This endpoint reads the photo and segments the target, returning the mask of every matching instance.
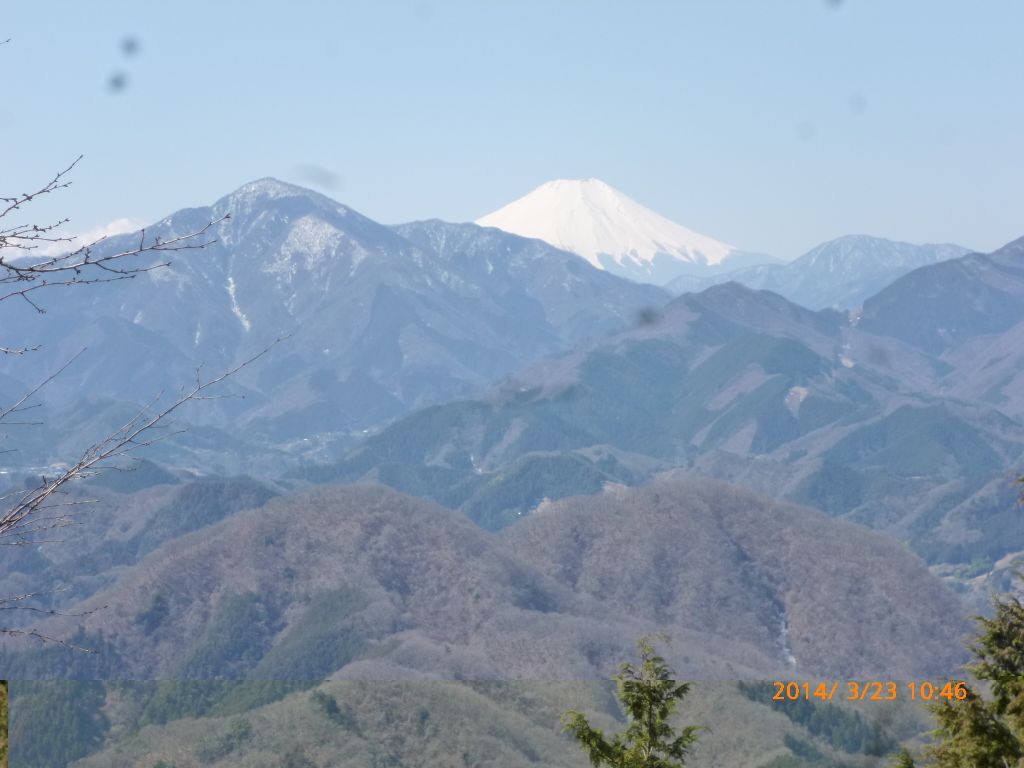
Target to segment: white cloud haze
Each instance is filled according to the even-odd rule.
[[[137,219],[123,218],[118,218],[106,224],[96,226],[76,234],[66,233],[62,236],[71,237],[70,241],[41,244],[31,253],[36,256],[49,256],[74,250],[86,245],[90,245],[103,238],[136,231],[142,228],[143,222]]]

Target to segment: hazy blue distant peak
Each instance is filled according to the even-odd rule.
[[[770,290],[811,309],[836,308],[854,308],[902,275],[918,268],[962,257],[971,251],[967,248],[952,244],[914,244],[859,234],[839,237],[819,245],[788,264],[764,264],[709,277],[685,276],[674,281],[668,288],[675,293],[698,291],[718,282],[733,280],[753,288]]]
[[[845,235],[820,244],[790,264],[794,268],[814,266],[818,270],[855,272],[867,266],[890,267],[915,267],[959,257],[969,253],[970,249],[954,244],[915,244],[866,235]]]
[[[909,272],[864,302],[859,327],[872,333],[891,336],[936,356],[988,336],[986,344],[990,352],[1007,358],[1003,365],[1015,357],[1019,343],[1014,337],[998,341],[994,335],[1008,332],[1024,320],[1024,238],[1020,238],[989,254],[972,253],[959,258],[925,266]],[[1004,386],[1011,379],[1005,378],[996,388]]]
[[[1012,241],[992,252],[991,257],[999,261],[1012,261],[1024,257],[1024,236]]]

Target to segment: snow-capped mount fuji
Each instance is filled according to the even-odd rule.
[[[704,276],[777,261],[768,256],[743,252],[735,247],[684,227],[647,208],[600,179],[549,181],[502,208],[476,220],[477,225],[500,229],[513,234],[542,240],[556,247],[579,255],[598,268],[640,282],[664,285],[682,275]]]

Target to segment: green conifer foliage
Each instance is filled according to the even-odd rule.
[[[926,749],[922,768],[1017,768],[1024,765],[1024,605],[1016,595],[995,599],[993,617],[976,617],[981,631],[972,649],[976,660],[968,669],[991,690],[991,699],[968,687],[966,697],[960,700],[944,700],[932,707],[938,721],[938,727],[934,733],[935,743]],[[896,768],[914,768],[915,762],[905,750],[897,757]],[[1024,486],[1024,475],[1017,479]]]
[[[898,751],[898,752],[890,764],[892,768],[915,768],[915,763],[911,754],[907,749],[903,748]]]
[[[933,707],[940,725],[935,734],[940,740],[926,751],[932,762],[925,764],[937,768],[1015,768],[1022,755],[1020,742],[1004,720],[996,714],[994,706],[970,690],[966,699],[962,701],[945,702]]]
[[[617,695],[629,722],[627,730],[608,739],[601,730],[593,728],[582,712],[568,711],[562,717],[564,730],[572,733],[595,767],[622,768],[679,768],[686,765],[686,758],[697,739],[701,726],[684,727],[678,736],[668,720],[691,687],[689,683],[677,683],[664,659],[656,653],[649,637],[645,636],[636,643],[642,657],[639,668],[628,662],[621,665],[620,672],[616,675]]]

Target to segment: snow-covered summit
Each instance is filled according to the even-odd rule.
[[[266,177],[244,184],[234,191],[216,201],[212,207],[215,213],[221,214],[225,212],[242,213],[258,209],[276,201],[303,200],[323,210],[334,211],[344,216],[350,211],[347,207],[316,191],[292,184],[270,177]]]
[[[769,257],[746,255],[733,246],[693,231],[658,214],[598,179],[550,181],[502,208],[477,220],[477,225],[497,228],[517,235],[540,239],[558,248],[576,253],[597,267],[643,282],[663,284],[682,274],[704,274],[734,269],[754,263],[771,261]]]

